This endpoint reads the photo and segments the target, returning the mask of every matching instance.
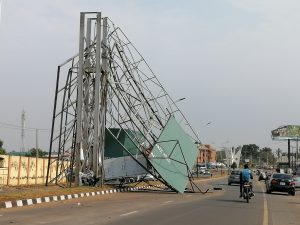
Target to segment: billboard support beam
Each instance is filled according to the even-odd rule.
[[[288,142],[288,163],[287,163],[289,168],[294,167],[296,168],[298,160],[298,141],[300,137],[300,125],[283,125],[285,126],[281,126],[276,129],[271,131],[271,136],[273,140],[289,141]],[[290,143],[291,139],[292,141],[296,141],[296,150],[294,156],[295,156],[294,160],[291,165],[291,148]]]

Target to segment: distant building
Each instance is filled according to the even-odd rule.
[[[212,146],[208,144],[202,144],[197,146],[199,151],[197,158],[197,164],[204,164],[205,162],[207,163],[216,162],[216,149],[212,148]]]
[[[287,155],[284,155],[280,156],[277,160],[278,163],[287,163],[288,161],[288,156]],[[291,162],[295,162],[295,157],[291,155],[290,158],[290,160]]]

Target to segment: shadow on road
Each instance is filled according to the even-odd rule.
[[[300,202],[288,202],[288,204],[293,204],[297,205],[300,204]]]
[[[153,194],[179,194],[175,191],[173,191],[169,189],[161,190],[154,190],[144,189],[141,189],[137,190],[133,190],[126,193],[143,193],[148,194],[146,193]],[[208,189],[204,192],[202,192],[202,193],[197,190],[193,191],[191,190],[187,190],[183,193],[188,194],[186,193],[193,194],[202,194],[213,193],[213,191],[211,191]]]
[[[169,190],[153,190],[145,189],[142,189],[138,190],[133,190],[126,193],[143,193],[148,194],[146,193],[153,194],[176,194],[178,193],[174,191],[167,189]]]
[[[231,199],[217,199],[217,201],[226,202],[230,202],[241,203],[245,203],[245,200],[241,198],[242,199],[237,200]]]
[[[263,194],[267,192],[264,191],[259,191],[253,190],[255,194]]]
[[[290,195],[288,193],[284,193],[276,192],[275,193],[273,192],[271,193],[267,193],[267,195],[276,195],[283,196]]]
[[[216,184],[214,185],[226,186],[230,186],[226,183],[218,183]],[[234,185],[232,184],[232,186],[236,186]]]

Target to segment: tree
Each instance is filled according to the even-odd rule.
[[[247,145],[243,145],[241,153],[242,159],[250,159],[251,161],[251,163],[257,162],[258,161],[259,153],[259,147],[255,144],[251,144]]]
[[[266,163],[267,165],[271,165],[275,163],[276,159],[275,161],[275,157],[272,151],[273,150],[267,147],[265,147],[261,149],[261,158],[262,162]]]
[[[221,150],[216,152],[217,156],[217,161],[219,162],[223,162],[224,158],[225,160],[226,158],[225,150]]]
[[[48,154],[48,153],[38,148],[36,152],[36,148],[31,148],[33,149],[30,149],[27,155],[27,156],[32,157],[37,157],[35,156],[42,157]],[[38,155],[36,154],[37,152],[38,154]]]
[[[6,153],[6,151],[3,147],[3,143],[4,143],[0,138],[0,155],[5,155]]]

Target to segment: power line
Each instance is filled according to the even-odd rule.
[[[22,130],[22,126],[17,125],[3,122],[0,122],[0,127],[8,128],[13,129]],[[24,127],[25,130],[35,131],[37,129],[40,131],[51,131],[51,129],[47,128],[36,128],[28,127]]]

